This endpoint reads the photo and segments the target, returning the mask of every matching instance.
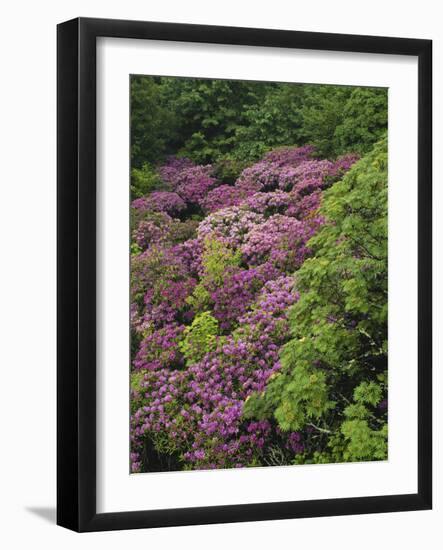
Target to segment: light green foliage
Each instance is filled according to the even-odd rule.
[[[241,254],[239,250],[234,251],[223,242],[212,238],[207,238],[205,241],[204,249],[202,256],[203,275],[200,281],[187,301],[196,311],[204,311],[208,306],[210,302],[210,290],[222,286],[227,270],[235,268],[239,266],[241,261]]]
[[[139,198],[161,187],[161,181],[159,176],[152,166],[148,163],[144,163],[141,168],[133,168],[131,171],[131,199]]]
[[[285,377],[277,375],[268,386],[265,398],[261,395],[253,394],[244,405],[244,418],[266,418],[272,409],[267,405],[278,400],[279,404],[273,413],[282,431],[299,430],[305,427],[308,423],[316,421],[325,413],[334,406],[334,402],[329,400],[325,373],[302,367],[297,369],[289,382]],[[284,391],[284,398],[278,398]]]
[[[385,408],[379,406],[381,400],[386,396],[387,336],[387,143],[383,138],[370,154],[355,165],[342,180],[325,192],[321,213],[326,219],[325,225],[309,243],[314,255],[307,260],[296,274],[296,286],[301,298],[292,308],[289,315],[292,338],[285,346],[281,355],[282,368],[278,376],[270,381],[264,395],[255,396],[248,401],[245,411],[248,416],[268,417],[273,416],[283,430],[298,430],[310,424],[317,436],[306,449],[305,461],[327,460],[334,461],[384,458],[386,454],[387,421]]]
[[[192,295],[187,298],[186,301],[195,311],[200,312],[205,310],[209,307],[210,301],[210,294],[205,286],[201,280],[196,286],[193,291]]]
[[[355,388],[354,393],[354,402],[347,406],[344,410],[344,415],[347,419],[341,424],[340,431],[344,439],[343,446],[343,455],[344,459],[349,461],[360,460],[383,459],[387,457],[387,425],[383,419],[376,416],[371,412],[372,408],[379,404],[382,398],[385,389],[385,384],[372,381],[368,382],[364,381]]]
[[[375,406],[379,403],[382,397],[382,387],[378,384],[373,381],[369,382],[363,382],[355,388],[354,393],[354,400],[361,403],[368,404]]]
[[[139,370],[137,371],[131,371],[130,378],[131,402],[131,413],[134,413],[142,405],[143,401],[142,382],[143,383],[145,371],[143,370]]]
[[[229,268],[240,266],[241,254],[240,250],[234,250],[218,239],[206,239],[205,246],[202,257],[202,261],[204,272],[204,277],[208,282],[212,283],[216,286],[222,286],[226,273]]]
[[[344,421],[341,427],[341,431],[346,441],[346,445],[343,452],[343,459],[346,461],[369,460],[382,460],[387,458],[387,441],[388,429],[386,423],[378,430],[371,429],[367,421],[360,419]]]
[[[227,245],[218,239],[208,238],[205,242],[205,247],[202,256],[202,263],[204,271],[204,279],[218,287],[222,285],[227,271],[230,268],[236,267],[240,265],[241,257],[240,249],[235,251]]]
[[[196,317],[190,326],[187,326],[183,334],[184,339],[180,342],[179,346],[180,350],[190,364],[197,362],[207,353],[215,348],[217,340],[218,328],[218,321],[208,312],[203,312]]]

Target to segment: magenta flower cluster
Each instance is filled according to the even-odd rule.
[[[202,198],[201,205],[206,212],[212,212],[226,207],[237,206],[242,203],[247,196],[248,195],[247,190],[238,186],[233,186],[225,184],[222,184],[209,192],[206,197]]]
[[[133,201],[132,208],[136,225],[131,238],[138,248],[131,257],[131,323],[133,350],[131,372],[131,466],[133,473],[150,469],[146,445],[176,460],[182,469],[222,468],[264,465],[270,460],[270,450],[277,440],[288,461],[303,450],[303,433],[282,433],[272,421],[243,418],[243,408],[251,393],[264,391],[268,380],[279,372],[279,350],[289,338],[288,310],[298,299],[294,274],[310,253],[308,242],[323,222],[317,212],[323,189],[332,184],[354,163],[357,157],[349,156],[334,161],[315,159],[313,147],[276,149],[252,166],[245,169],[233,185],[217,182],[211,166],[197,166],[187,159],[170,158],[157,170],[165,188]],[[203,313],[210,316],[218,331],[208,339],[208,348],[193,361],[183,355],[183,342]],[[221,277],[210,277],[204,262],[207,243],[218,241],[225,255],[236,259],[230,263],[224,256],[219,262],[227,262]]]
[[[180,214],[186,208],[186,204],[182,198],[177,193],[168,191],[154,191],[147,197],[142,197],[134,200],[131,205],[135,209],[147,211],[149,210],[161,212],[164,212],[173,216]]]
[[[280,214],[275,214],[267,219],[261,224],[253,228],[247,235],[241,248],[244,257],[247,263],[252,266],[259,265],[265,262],[269,261],[273,264],[278,266],[288,272],[293,271],[300,266],[307,254],[308,250],[306,244],[309,239],[314,233],[310,225],[295,218]]]

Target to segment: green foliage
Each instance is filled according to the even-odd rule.
[[[380,140],[387,128],[387,90],[380,88],[369,88],[317,85],[310,85],[305,88],[304,103],[301,109],[302,121],[301,135],[304,141],[314,144],[320,156],[333,157],[349,152],[358,153],[362,155],[370,151],[375,143]]]
[[[203,312],[196,317],[190,326],[187,326],[183,334],[184,338],[179,345],[180,350],[183,354],[189,363],[194,363],[198,361],[207,353],[215,348],[216,342],[216,337],[218,333],[218,321],[208,312]]]
[[[273,85],[262,83],[251,83],[243,81],[164,78],[162,81],[166,100],[170,109],[174,113],[180,142],[179,146],[181,153],[199,163],[213,162],[232,150],[237,129],[246,123],[244,113],[248,106],[260,102],[268,88]]]
[[[239,266],[241,261],[241,254],[240,250],[234,251],[223,242],[216,239],[206,238],[202,257],[203,275],[200,281],[187,301],[196,311],[204,311],[208,306],[210,302],[210,291],[222,285],[227,271],[228,270]]]
[[[214,166],[214,174],[219,181],[229,184],[234,184],[244,168],[246,168],[248,163],[243,160],[236,158],[229,154],[227,154],[224,156],[219,158]]]
[[[315,145],[319,156],[334,157],[342,151],[337,151],[337,144],[334,136],[337,126],[342,122],[343,110],[350,96],[352,89],[344,86],[327,86],[309,85],[305,91],[305,100],[301,109],[302,123],[302,132],[304,140]]]
[[[387,434],[388,436],[387,424],[385,424],[378,430],[371,429],[366,420],[358,419],[342,422],[341,431],[346,441],[346,445],[343,454],[343,459],[346,461],[371,460],[382,460],[387,458]]]
[[[241,261],[241,253],[240,249],[234,250],[220,240],[213,238],[209,238],[205,240],[205,247],[202,256],[202,263],[204,271],[204,279],[209,283],[218,287],[222,285],[225,277],[226,271],[230,268],[239,266]]]
[[[199,312],[204,311],[209,307],[210,301],[210,293],[202,282],[199,282],[194,289],[192,295],[187,298],[187,302],[195,311]]]
[[[132,168],[143,169],[144,163],[157,164],[169,153],[187,156],[198,163],[217,163],[218,176],[229,184],[236,178],[245,164],[256,160],[269,150],[278,146],[310,143],[316,146],[319,155],[333,158],[347,152],[367,153],[381,137],[387,126],[387,89],[323,85],[295,84],[163,77],[133,76],[131,82]]]
[[[278,84],[268,90],[262,102],[251,105],[244,113],[246,123],[236,129],[235,142],[235,157],[244,161],[250,162],[262,157],[268,150],[280,146],[297,144],[300,138],[301,128],[303,121],[301,111],[305,94],[305,86],[292,84]]]
[[[368,404],[375,406],[381,401],[382,395],[382,389],[381,385],[373,381],[369,382],[363,382],[355,388],[354,393],[354,400],[361,403]]]
[[[131,371],[130,378],[131,402],[131,413],[133,413],[142,405],[143,401],[143,395],[140,389],[144,378],[145,372],[143,369],[138,371]]]
[[[144,163],[141,168],[132,168],[131,173],[131,199],[139,198],[161,187],[161,181],[159,176],[153,167],[148,163]]]
[[[387,416],[385,408],[378,406],[386,395],[387,343],[387,140],[383,139],[372,152],[354,166],[343,179],[325,192],[321,212],[327,221],[319,233],[308,242],[314,253],[296,273],[296,285],[301,297],[289,313],[292,338],[285,346],[281,355],[282,370],[270,381],[264,394],[252,396],[245,407],[245,414],[250,417],[274,417],[282,430],[298,430],[309,425],[317,435],[306,447],[305,461],[367,460],[385,458],[387,451]]]
[[[271,409],[265,407],[267,403],[279,400],[279,404],[273,413],[282,431],[299,430],[305,427],[308,423],[316,421],[336,404],[328,399],[327,379],[324,373],[300,366],[295,372],[288,384],[286,377],[277,375],[269,385],[265,397],[255,394],[244,404],[244,418],[252,417],[265,418]],[[284,392],[284,396],[281,400],[278,395]]]
[[[141,168],[144,163],[158,163],[168,151],[169,143],[174,139],[175,131],[175,124],[174,113],[168,107],[164,99],[161,81],[157,78],[141,76],[131,76],[131,164],[133,168]]]
[[[379,418],[371,411],[379,404],[386,389],[385,384],[372,381],[368,382],[364,381],[357,386],[354,391],[354,402],[347,406],[344,410],[344,415],[346,419],[342,424],[340,428],[340,432],[343,437],[343,458],[349,461],[383,459],[387,457],[387,425],[383,418]]]
[[[342,153],[351,151],[362,155],[369,151],[373,145],[382,138],[386,130],[387,123],[388,98],[386,89],[368,88],[355,88],[344,106],[342,120],[335,130],[334,135],[337,150]]]

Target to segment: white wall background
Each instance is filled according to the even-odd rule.
[[[239,0],[208,1],[200,0],[168,0],[152,3],[129,0],[67,0],[59,3],[42,0],[35,2],[19,0],[5,4],[0,12],[2,28],[0,35],[2,78],[0,89],[0,186],[0,231],[2,258],[0,274],[0,362],[2,377],[0,396],[1,449],[0,456],[0,544],[9,549],[32,547],[93,549],[98,545],[111,549],[125,547],[196,549],[254,548],[258,549],[288,545],[320,549],[424,548],[432,550],[442,548],[443,490],[439,466],[443,463],[441,422],[443,409],[439,401],[443,380],[440,372],[443,299],[441,289],[434,289],[435,450],[435,498],[434,511],[240,524],[77,535],[55,526],[55,181],[56,102],[55,71],[56,54],[55,27],[58,22],[78,16],[100,17],[291,29],[298,30],[431,38],[434,42],[434,143],[435,281],[442,278],[441,222],[438,215],[442,207],[443,145],[443,39],[441,2],[437,0],[390,2],[379,0],[358,3],[354,0],[318,0],[314,2]]]

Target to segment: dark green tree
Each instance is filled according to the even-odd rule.
[[[333,158],[348,152],[356,152],[363,155],[370,151],[375,143],[381,138],[387,127],[387,90],[382,88],[369,88],[319,85],[309,85],[305,87],[304,101],[301,111],[303,121],[301,131],[302,141],[311,143],[316,146],[319,156]]]
[[[156,164],[164,158],[165,154],[172,151],[169,145],[173,140],[175,135],[175,116],[168,107],[163,96],[163,88],[159,79],[153,77],[139,76],[131,76],[131,93],[131,167],[140,169],[146,163]]]
[[[383,135],[386,131],[387,125],[388,100],[387,89],[379,88],[355,88],[352,92],[344,107],[342,121],[337,127],[334,133],[334,139],[337,148],[340,153],[352,151],[362,155],[368,152],[373,146]]]
[[[319,156],[327,158],[337,156],[341,151],[338,150],[335,135],[336,128],[342,122],[343,110],[353,90],[344,86],[306,85],[303,106],[301,107],[302,125],[301,131],[303,142],[315,145]]]
[[[169,154],[186,155],[198,163],[215,163],[221,179],[232,182],[245,165],[258,159],[269,149],[279,146],[312,143],[320,156],[333,158],[347,152],[367,153],[387,128],[387,90],[383,89],[324,85],[316,85],[142,76],[133,76],[131,80],[131,152],[133,168],[141,169],[144,164],[158,164]]]
[[[179,139],[176,144],[181,153],[199,163],[213,162],[232,150],[237,129],[246,123],[245,113],[249,106],[261,101],[269,85],[265,83],[257,83],[242,81],[162,78],[163,92],[169,108],[173,113],[177,124],[177,132]]]
[[[236,129],[234,156],[239,159],[250,162],[262,157],[269,149],[286,145],[294,145],[300,142],[302,121],[301,109],[305,93],[305,87],[301,85],[287,84],[282,83],[268,88],[266,95],[263,100],[252,105],[244,112],[245,123]]]

